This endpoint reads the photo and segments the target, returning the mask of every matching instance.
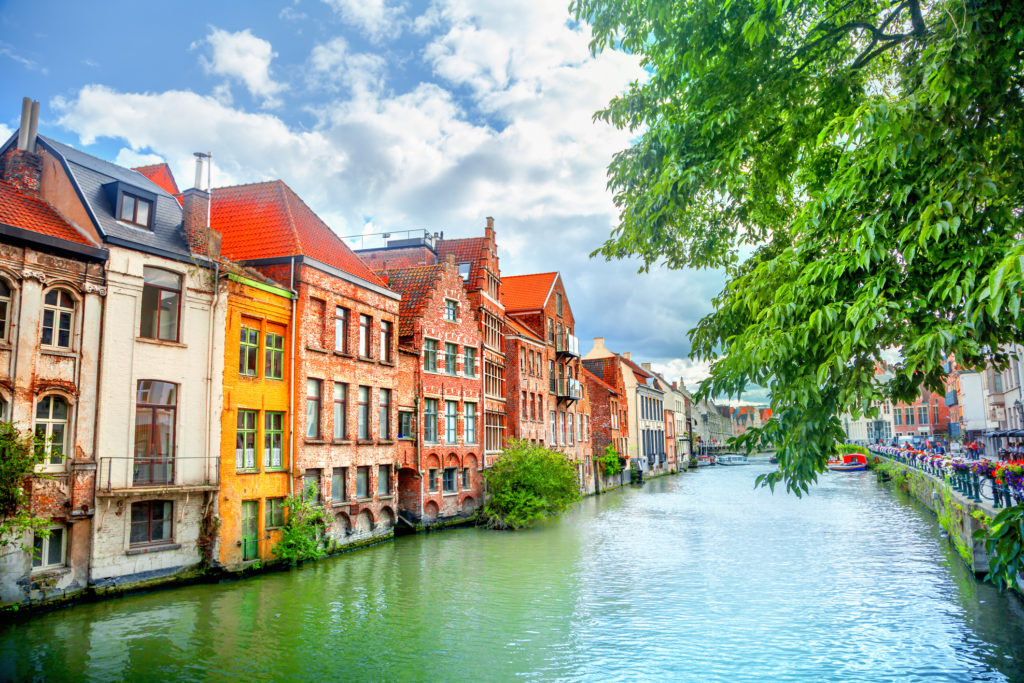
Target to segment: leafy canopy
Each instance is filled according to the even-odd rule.
[[[24,544],[25,533],[29,532],[38,537],[46,537],[50,533],[47,527],[50,523],[49,519],[36,516],[31,509],[30,483],[36,467],[44,463],[46,442],[29,433],[21,433],[13,423],[0,421],[0,551],[12,547],[19,547],[28,552],[35,552],[31,540]],[[45,476],[36,473],[36,477]]]
[[[609,183],[620,211],[619,224],[597,253],[610,259],[638,255],[646,266],[724,268],[728,279],[710,314],[690,333],[695,357],[714,362],[697,396],[738,395],[750,382],[770,388],[773,418],[739,438],[741,447],[763,440],[778,445],[779,470],[762,482],[801,494],[813,482],[843,430],[837,416],[848,409],[856,418],[884,399],[909,400],[924,386],[944,392],[942,364],[950,353],[967,369],[1006,362],[1005,344],[1021,341],[1024,246],[1021,241],[1024,204],[1024,4],[1016,0],[805,0],[574,0],[572,12],[593,26],[592,50],[621,49],[640,55],[650,79],[634,83],[595,117],[637,132],[635,144],[613,157]],[[875,368],[892,348],[900,351],[892,382],[877,382]]]
[[[576,467],[565,455],[525,441],[512,440],[495,464],[484,472],[488,496],[479,521],[490,528],[515,530],[529,527],[538,522],[561,513],[580,500],[581,496]]]

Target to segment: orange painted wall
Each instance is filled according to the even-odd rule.
[[[280,540],[281,531],[266,529],[267,500],[289,496],[289,470],[291,463],[291,415],[289,411],[289,393],[291,386],[291,300],[283,289],[280,294],[263,290],[244,282],[228,280],[227,323],[223,385],[222,437],[220,466],[221,482],[219,505],[219,561],[229,568],[239,566],[243,560],[241,513],[243,501],[258,501],[257,519],[258,559],[273,559],[272,547]],[[236,465],[236,442],[239,410],[257,410],[255,452],[255,468],[239,470]],[[269,469],[265,464],[264,441],[265,411],[284,412],[283,457],[281,470]],[[240,375],[240,338],[243,321],[246,327],[260,330],[256,376]],[[268,331],[284,335],[283,379],[266,379],[266,336]]]

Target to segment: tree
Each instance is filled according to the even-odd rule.
[[[779,469],[761,481],[801,494],[814,481],[843,432],[837,415],[870,413],[873,401],[912,399],[922,386],[944,392],[942,364],[950,354],[966,369],[1007,362],[1006,344],[1022,341],[1024,166],[1024,4],[1014,0],[806,0],[574,0],[572,12],[593,26],[592,50],[619,49],[641,55],[649,79],[634,83],[595,117],[638,132],[636,142],[611,160],[609,183],[620,211],[619,224],[595,254],[610,258],[640,256],[644,266],[723,268],[728,279],[711,312],[690,334],[693,357],[712,361],[712,371],[696,396],[737,395],[752,382],[771,390],[771,420],[739,438],[741,447],[769,441],[778,447]],[[891,382],[879,383],[874,369],[892,353],[897,356]]]
[[[20,547],[28,552],[34,551],[32,545],[24,545],[23,540],[27,531],[40,538],[49,535],[49,519],[36,517],[31,510],[28,486],[37,465],[42,464],[45,458],[44,443],[32,435],[20,433],[13,423],[0,421],[0,551],[9,547]]]
[[[580,500],[581,495],[576,468],[565,455],[522,440],[513,440],[492,467],[483,472],[487,488],[487,498],[479,518],[480,523],[490,528],[516,530],[526,528],[538,522],[561,513]]]

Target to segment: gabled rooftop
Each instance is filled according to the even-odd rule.
[[[131,169],[141,174],[163,189],[171,195],[180,195],[181,191],[179,190],[170,168],[166,162],[158,164],[136,167]]]
[[[75,250],[74,246],[98,249],[100,246],[77,230],[57,213],[48,203],[37,197],[30,196],[4,182],[0,182],[0,229],[4,226],[51,238],[57,241],[47,240],[53,246],[66,246]]]
[[[280,180],[213,189],[210,226],[222,234],[221,252],[224,257],[239,261],[292,256],[306,256],[343,271],[373,285],[386,286],[385,282],[367,266],[293,190]]]
[[[413,319],[421,315],[431,293],[444,270],[444,265],[440,264],[415,266],[408,268],[390,270],[381,274],[390,289],[401,294],[399,329],[399,337],[407,336],[413,334]]]
[[[543,273],[513,276],[505,276],[502,280],[503,303],[507,312],[529,311],[543,309],[558,277],[558,272]]]
[[[438,260],[443,262],[449,254],[453,255],[456,263],[470,263],[470,275],[467,281],[467,288],[472,290],[478,288],[478,279],[486,257],[488,248],[488,239],[484,237],[476,237],[472,238],[442,239],[437,241],[436,248]]]
[[[536,333],[512,318],[506,317],[505,322],[515,334],[525,337],[539,344],[545,344],[543,338],[536,334]]]

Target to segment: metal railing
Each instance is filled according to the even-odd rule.
[[[555,392],[557,397],[577,400],[582,398],[582,385],[580,381],[572,378],[558,378],[555,384]]]
[[[175,486],[193,486],[216,485],[219,481],[219,456],[210,457],[138,458],[123,456],[103,456],[99,458],[98,491],[109,491],[148,487]]]
[[[556,335],[555,339],[556,353],[559,355],[580,356],[578,338],[574,335],[563,332]]]
[[[1015,489],[990,477],[980,475],[972,469],[967,471],[940,467],[929,461],[923,461],[915,457],[899,454],[894,455],[879,453],[874,454],[887,458],[905,466],[915,469],[949,483],[953,490],[978,503],[989,503],[996,509],[1024,503],[1024,491]]]

